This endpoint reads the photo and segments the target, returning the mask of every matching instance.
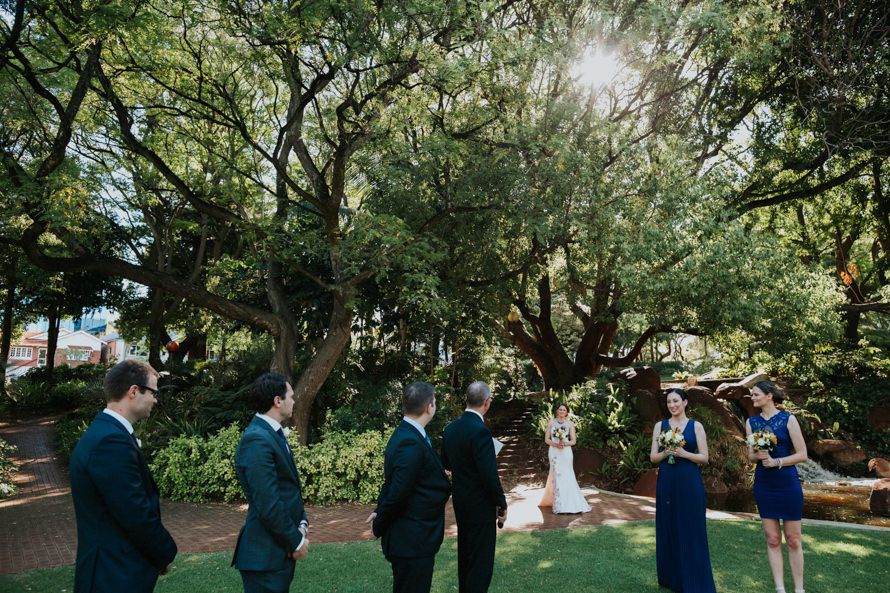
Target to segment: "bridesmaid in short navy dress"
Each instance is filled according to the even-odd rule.
[[[792,414],[778,410],[775,404],[784,400],[784,393],[769,381],[762,381],[755,384],[751,390],[752,404],[761,410],[760,414],[750,417],[746,425],[747,434],[769,429],[776,436],[777,444],[772,451],[748,449],[748,460],[757,463],[754,481],[754,493],[768,547],[767,554],[777,593],[785,593],[782,542],[783,531],[796,593],[804,593],[803,582],[803,553],[801,545],[801,524],[803,501],[803,493],[795,464],[806,461],[807,455],[805,443],[798,422]]]
[[[698,464],[708,463],[707,441],[701,424],[687,418],[685,411],[688,404],[687,395],[682,389],[672,389],[667,396],[667,405],[672,417],[654,425],[650,458],[653,463],[659,463],[656,491],[656,553],[658,583],[676,593],[716,593],[710,561],[706,525],[706,502],[704,486]],[[685,442],[682,448],[662,450],[657,441],[660,432],[676,427],[682,432]],[[672,454],[675,462],[669,462]]]

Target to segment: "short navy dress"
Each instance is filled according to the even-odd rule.
[[[756,465],[753,491],[761,518],[788,520],[798,521],[802,519],[803,495],[797,469],[794,465],[783,466],[782,468],[764,467],[759,460]],[[791,415],[786,412],[779,412],[766,421],[760,414],[750,417],[749,423],[753,433],[765,429],[775,433],[777,440],[777,446],[769,455],[774,458],[786,457],[794,451],[787,425]]]
[[[706,495],[698,465],[688,459],[677,457],[672,465],[666,458],[659,464],[656,488],[656,546],[657,576],[659,584],[677,593],[716,593],[710,560],[706,524]],[[698,449],[693,420],[688,420],[683,432],[685,442],[684,449],[693,453]],[[669,420],[663,420],[660,431],[669,430]]]

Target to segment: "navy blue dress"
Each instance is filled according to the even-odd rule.
[[[789,465],[781,468],[764,467],[759,460],[756,465],[753,491],[760,516],[764,518],[799,521],[802,517],[803,495],[796,465]],[[749,422],[752,432],[768,429],[776,435],[778,445],[769,455],[774,458],[786,457],[794,451],[787,425],[791,414],[785,412],[779,412],[766,421],[760,414],[750,417]]]
[[[659,465],[656,489],[656,551],[658,583],[677,593],[716,593],[710,561],[706,525],[706,501],[703,483],[698,465],[684,458],[675,457],[675,463],[671,464],[666,457]],[[696,452],[697,446],[693,419],[688,421],[683,433],[686,442],[683,448],[690,452]],[[668,419],[661,422],[661,431],[670,429]]]

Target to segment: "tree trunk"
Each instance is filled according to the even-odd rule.
[[[47,350],[46,363],[44,371],[44,377],[51,386],[54,382],[53,378],[58,339],[60,328],[60,315],[56,309],[48,318],[47,343]]]
[[[6,371],[11,345],[15,299],[17,284],[15,261],[11,257],[5,262],[4,269],[6,292],[4,300],[2,324],[0,328],[0,394],[6,394]]]
[[[851,344],[857,344],[859,340],[859,336],[858,329],[861,317],[861,312],[857,311],[847,311],[843,314],[844,324],[844,339]]]
[[[301,443],[306,444],[308,440],[308,428],[310,411],[315,398],[349,341],[353,310],[345,308],[338,299],[334,299],[332,312],[329,321],[328,329],[324,340],[294,387],[295,406],[291,421],[293,426],[298,432]],[[296,340],[296,331],[288,344],[283,337],[276,338],[276,361],[272,364],[282,364],[283,360],[279,361],[279,350],[283,351],[289,347],[290,354],[290,369],[292,369]]]
[[[148,362],[156,371],[161,371],[164,366],[160,355],[161,349],[166,343],[167,332],[165,328],[163,319],[164,315],[164,290],[155,287],[151,292],[150,309],[148,327],[148,345],[149,353]]]

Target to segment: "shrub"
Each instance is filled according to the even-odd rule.
[[[724,424],[720,417],[710,410],[702,406],[688,409],[688,417],[701,423],[707,438],[709,457],[708,464],[701,466],[702,475],[715,477],[731,489],[747,486],[749,481],[746,446],[742,439],[731,432]]]
[[[890,401],[890,357],[883,349],[872,346],[864,340],[856,350],[825,349],[815,357],[808,367],[795,369],[803,381],[808,383],[814,392],[803,406],[816,415],[825,426],[837,425],[841,430],[851,433],[864,446],[879,453],[890,454],[890,430],[876,432],[869,423],[868,416],[872,408],[879,403]]]
[[[538,411],[532,418],[531,429],[535,437],[540,437],[546,428],[548,420],[556,416],[556,409],[560,403],[566,403],[570,410],[570,418],[576,427],[578,446],[598,449],[606,446],[617,447],[622,441],[626,444],[633,435],[637,434],[639,426],[639,419],[629,404],[625,385],[621,383],[608,383],[598,378],[579,385],[567,392],[554,392],[539,405]]]
[[[102,396],[102,382],[109,366],[100,364],[84,364],[76,367],[64,365],[55,368],[52,383],[47,381],[44,367],[34,368],[11,382],[7,387],[7,395],[4,402],[4,407],[31,411],[69,409],[76,408],[88,400]]]
[[[303,498],[314,504],[331,504],[339,502],[357,502],[366,504],[375,502],[384,480],[383,463],[386,443],[392,431],[386,433],[367,431],[362,433],[352,432],[326,432],[321,441],[306,447],[299,446],[296,434],[291,432],[289,443],[295,453],[303,484]]]
[[[327,432],[320,442],[309,446],[301,446],[296,433],[290,433],[289,440],[301,476],[304,500],[313,504],[330,504],[342,502],[370,503],[375,501],[383,480],[383,454],[387,437],[378,432],[368,431],[362,433],[346,432]],[[232,424],[208,438],[194,435],[175,438],[165,447],[154,453],[150,466],[155,479],[163,495],[171,499],[199,502],[244,500],[235,472],[234,458],[243,430],[236,424]]]
[[[12,474],[18,469],[11,459],[11,457],[15,452],[17,448],[0,438],[0,499],[8,497],[17,492],[17,487],[14,482]]]
[[[98,411],[103,408],[104,404],[93,403],[84,405],[77,409],[64,415],[56,421],[55,432],[55,440],[56,452],[62,462],[67,464],[71,459],[71,455],[74,451],[74,447],[86,431]]]
[[[208,438],[197,436],[181,436],[173,439],[168,446],[154,453],[151,469],[159,488],[164,495],[175,500],[187,500],[197,502],[220,500],[227,502],[243,498],[242,493],[235,474],[234,457],[242,432],[238,425],[232,424]]]

